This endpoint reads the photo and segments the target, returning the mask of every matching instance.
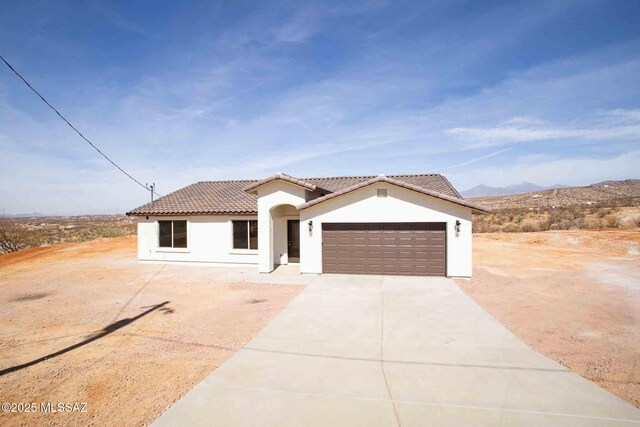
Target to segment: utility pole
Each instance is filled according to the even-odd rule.
[[[150,184],[152,185],[145,184],[146,188],[150,190],[151,196],[151,204],[153,204],[154,200],[154,193],[156,185],[155,183]]]

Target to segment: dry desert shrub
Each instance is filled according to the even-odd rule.
[[[508,223],[502,227],[502,232],[510,233],[519,232],[520,230],[519,226],[517,224],[513,223]]]
[[[529,232],[553,230],[619,228],[621,224],[619,208],[579,206],[573,207],[551,208],[547,209],[537,208],[508,209],[496,211],[489,214],[474,216],[473,227],[473,233],[506,232]],[[632,219],[632,223],[640,228],[640,217]]]
[[[596,213],[597,217],[599,218],[603,218],[608,215],[609,215],[612,213],[612,209],[610,208],[599,208]]]
[[[490,229],[490,225],[488,221],[483,221],[482,219],[478,219],[473,221],[472,226],[472,232],[475,233],[486,233],[490,232],[489,227]]]
[[[525,232],[533,232],[542,231],[542,228],[540,222],[528,219],[523,222],[520,226],[520,231]]]
[[[0,253],[6,253],[15,252],[32,246],[34,237],[28,228],[9,219],[5,218],[0,218]]]
[[[585,220],[585,224],[584,228],[587,229],[596,229],[603,228],[603,222],[601,219],[595,218],[590,218]]]
[[[604,228],[619,228],[620,226],[620,219],[614,214],[610,214],[602,218]]]

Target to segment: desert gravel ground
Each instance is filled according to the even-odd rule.
[[[87,402],[87,413],[25,414],[0,414],[0,425],[146,425],[249,340],[299,292],[303,286],[251,283],[256,276],[239,269],[151,265],[136,262],[135,238],[121,238],[78,244],[63,244],[0,256],[0,402]],[[475,300],[533,348],[558,361],[628,401],[640,407],[640,230],[484,234],[474,236],[474,280],[458,282]],[[282,281],[291,284],[291,277]]]
[[[640,408],[640,229],[620,230],[556,231],[537,233],[502,233],[474,235],[474,271],[472,281],[458,280],[460,286],[484,308],[520,338],[539,351]]]
[[[136,259],[135,236],[76,244],[64,244],[28,250],[0,257],[0,402],[37,402],[38,413],[0,413],[0,425],[103,425],[134,426],[147,424],[232,355],[259,331],[302,289],[301,285],[252,283],[242,277],[255,278],[248,270],[138,264]],[[45,402],[87,402],[86,413],[41,413],[39,404]]]

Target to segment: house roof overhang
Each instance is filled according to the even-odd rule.
[[[469,208],[476,212],[485,213],[490,213],[489,209],[480,205],[433,191],[426,189],[422,187],[407,183],[381,175],[378,176],[332,193],[327,194],[297,206],[297,210],[303,210],[322,203],[352,192],[368,186],[380,183],[386,183],[407,189],[429,196],[433,197],[462,206]]]
[[[261,187],[268,184],[276,181],[280,181],[295,185],[303,188],[309,191],[319,191],[328,192],[328,190],[323,189],[312,183],[283,173],[277,173],[277,174],[261,180],[255,182],[245,187],[244,191],[251,194],[257,194],[257,190]]]

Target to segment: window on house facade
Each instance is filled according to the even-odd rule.
[[[159,221],[159,247],[164,248],[187,248],[187,221]]]
[[[239,220],[235,221],[232,221],[233,225],[233,249],[258,249],[258,227],[257,220]]]

